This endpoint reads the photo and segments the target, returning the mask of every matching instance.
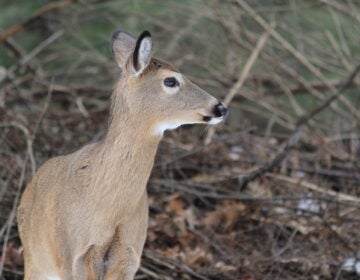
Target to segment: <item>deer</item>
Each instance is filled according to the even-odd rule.
[[[52,158],[45,162],[35,174],[23,192],[17,212],[17,217],[20,237],[24,248],[24,280],[92,280],[133,279],[139,267],[148,227],[148,196],[146,187],[150,176],[158,146],[166,130],[171,130],[186,124],[217,124],[224,120],[228,110],[219,100],[194,84],[169,63],[152,56],[153,48],[151,33],[144,30],[137,39],[121,29],[112,34],[112,52],[120,72],[111,96],[110,114],[107,132],[101,140],[86,145],[73,153]]]

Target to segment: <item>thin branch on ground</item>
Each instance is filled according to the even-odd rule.
[[[360,198],[342,193],[322,188],[312,183],[304,181],[301,178],[297,179],[287,176],[276,174],[267,174],[269,177],[283,181],[294,185],[298,185],[307,189],[321,193],[329,196],[336,197],[341,200],[345,201],[349,201],[357,203],[360,203]]]

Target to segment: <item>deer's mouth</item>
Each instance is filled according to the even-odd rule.
[[[209,124],[217,124],[224,120],[228,113],[228,110],[226,106],[224,106],[224,104],[220,102],[218,102],[213,108],[211,113],[212,115],[213,116],[207,115],[202,115],[201,113],[202,121],[203,121]]]
[[[207,122],[211,121],[212,117],[208,116],[202,116],[202,120],[205,122]]]

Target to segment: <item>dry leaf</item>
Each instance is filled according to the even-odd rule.
[[[23,256],[22,254],[22,250],[17,248],[13,242],[9,242],[6,248],[6,252],[3,261],[4,264],[14,268],[18,266],[23,266],[24,262]]]
[[[200,247],[196,247],[195,249],[186,248],[184,253],[180,253],[180,256],[184,262],[188,263],[190,265],[198,265],[202,266],[211,264],[213,260],[213,258],[211,254],[206,252],[201,248]]]
[[[169,212],[177,214],[178,216],[182,216],[184,215],[185,203],[183,200],[179,199],[175,199],[175,200],[170,201],[165,208],[167,212]]]
[[[209,228],[215,228],[219,226],[222,224],[226,230],[234,226],[240,216],[244,211],[246,208],[245,204],[244,204],[240,202],[228,201],[224,201],[222,204],[217,206],[215,211],[206,214],[206,216],[204,220],[204,224]]]

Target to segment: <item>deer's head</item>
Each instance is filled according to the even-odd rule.
[[[194,84],[187,78],[172,66],[165,62],[152,57],[152,53],[153,47],[151,35],[148,31],[144,31],[137,40],[124,31],[118,30],[113,34],[112,43],[112,48],[115,59],[122,72],[120,80],[115,89],[115,94],[122,94],[122,101],[128,109],[129,114],[136,116],[150,129],[154,135],[162,135],[165,130],[172,129],[184,124],[204,123],[209,124],[216,124],[222,121],[225,117],[227,113],[227,108],[215,98]]]

